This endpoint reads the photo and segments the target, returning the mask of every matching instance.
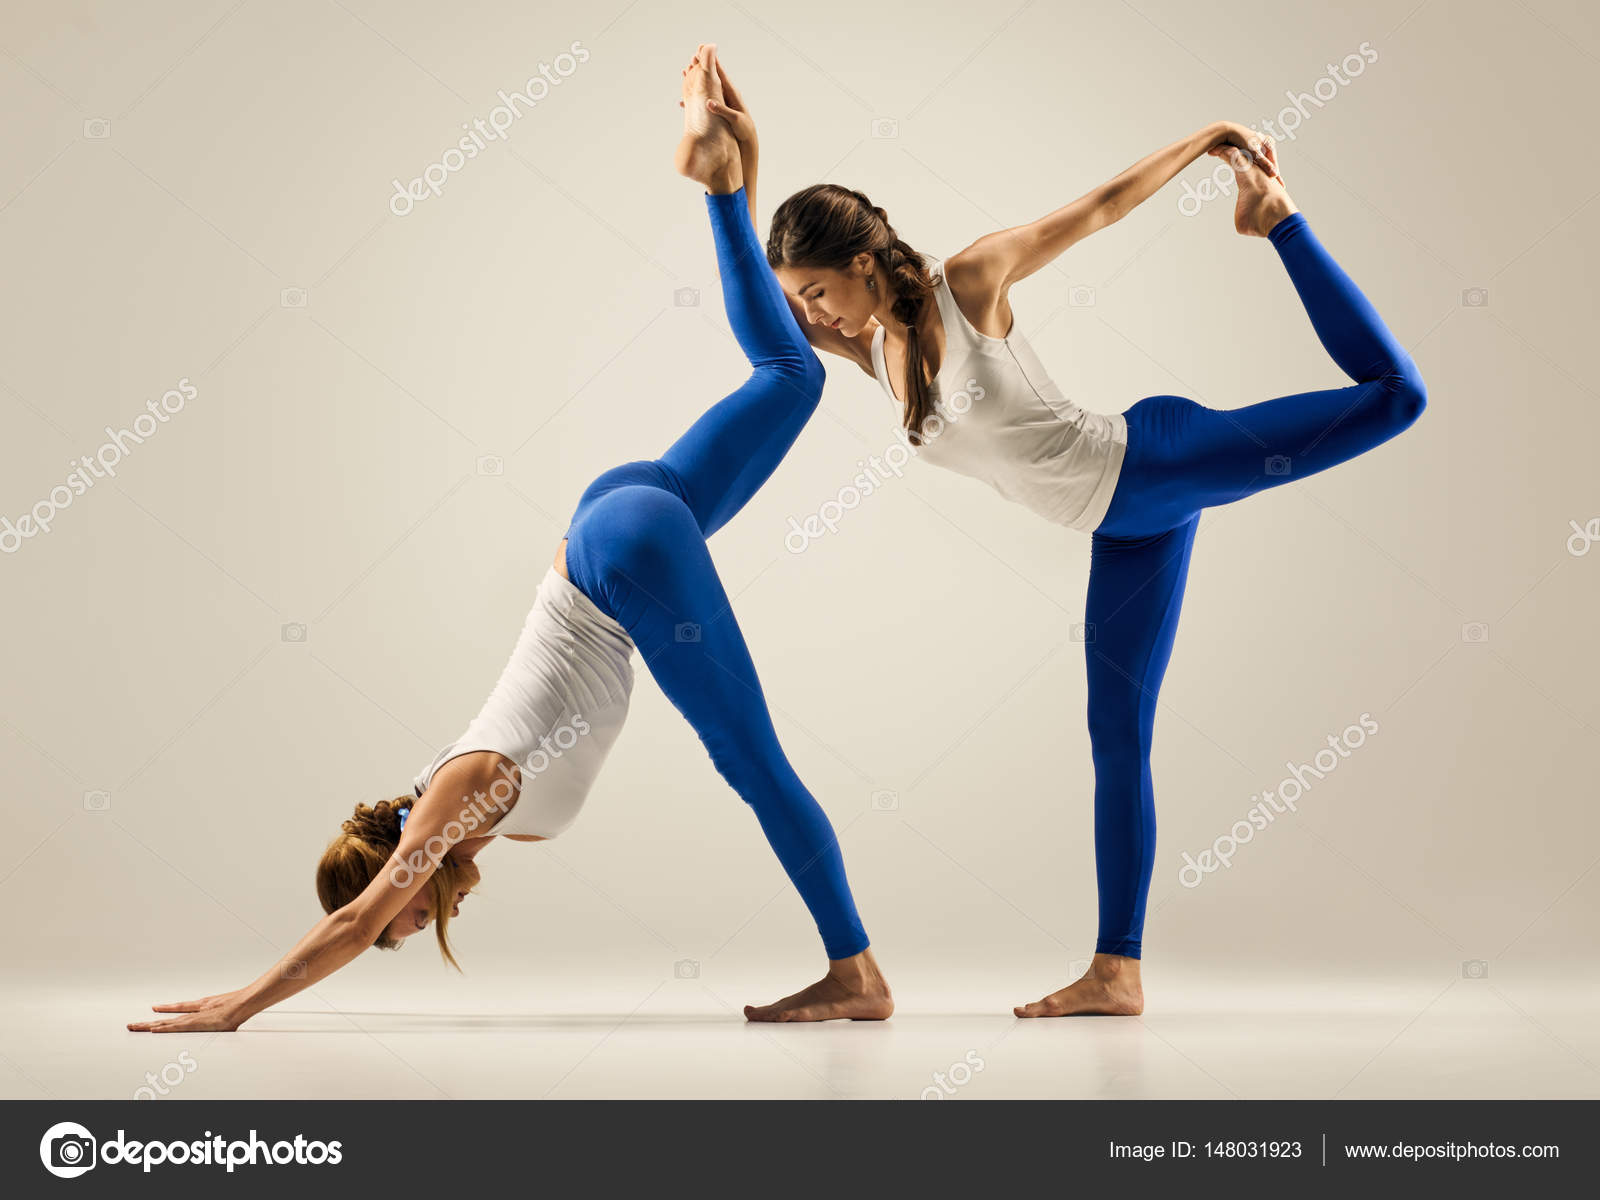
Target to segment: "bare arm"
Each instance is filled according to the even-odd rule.
[[[449,798],[473,792],[471,784],[463,789],[465,764],[459,758],[442,769],[411,811],[395,853],[357,899],[319,920],[287,954],[247,987],[195,1001],[155,1007],[154,1011],[186,1014],[164,1020],[129,1023],[130,1031],[157,1032],[234,1031],[251,1017],[333,974],[364,952],[427,883],[443,854],[455,848],[444,835],[444,828],[460,818],[460,804]],[[461,839],[468,856],[475,855],[489,838]],[[462,762],[462,770],[449,769]]]
[[[986,235],[952,257],[947,265],[949,282],[961,305],[981,331],[996,325],[1001,336],[1009,329],[1011,317],[1007,295],[1011,285],[1041,270],[1078,241],[1120,220],[1177,176],[1181,170],[1225,141],[1248,150],[1263,168],[1278,175],[1272,140],[1233,122],[1215,122],[1152,153],[1069,204],[1030,223]]]

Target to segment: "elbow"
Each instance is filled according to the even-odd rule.
[[[337,941],[349,946],[356,955],[373,945],[380,939],[388,923],[380,913],[352,902],[332,914],[327,918],[333,923],[332,931]]]

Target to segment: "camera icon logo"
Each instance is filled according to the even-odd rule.
[[[493,455],[484,455],[477,458],[476,463],[477,473],[482,476],[503,476],[504,468],[503,458]]]
[[[305,289],[297,287],[284,288],[280,293],[280,305],[285,308],[305,308],[308,300],[308,294]]]
[[[1469,622],[1463,624],[1461,628],[1461,637],[1464,642],[1473,643],[1483,643],[1489,641],[1489,625],[1484,622]]]
[[[875,811],[895,811],[898,807],[898,793],[890,789],[880,789],[872,792],[870,798],[870,806]]]
[[[1269,476],[1289,476],[1291,469],[1291,458],[1281,455],[1272,455],[1265,460],[1264,467],[1265,474]]]
[[[296,960],[284,964],[281,970],[281,978],[288,980],[295,980],[302,979],[306,976],[307,963],[303,960]]]
[[[694,979],[700,976],[700,965],[697,960],[678,960],[674,965],[674,977],[680,979]]]
[[[1466,979],[1483,979],[1489,976],[1489,963],[1484,960],[1465,960],[1462,964],[1462,977]]]
[[[1070,306],[1079,307],[1095,306],[1096,302],[1096,293],[1093,287],[1085,285],[1077,285],[1070,288],[1068,294],[1068,302]]]
[[[281,626],[281,640],[286,643],[303,643],[307,641],[308,629],[304,623],[292,622]]]
[[[83,122],[83,135],[86,139],[97,140],[109,139],[111,132],[111,122],[103,118],[89,118]]]
[[[95,812],[102,812],[109,811],[111,804],[111,796],[109,792],[104,790],[89,790],[83,794],[83,805],[86,811]]]
[[[1079,642],[1087,644],[1095,642],[1095,624],[1090,622],[1084,622],[1071,624],[1070,635],[1072,642]]]
[[[60,1122],[50,1127],[42,1137],[40,1145],[41,1163],[52,1175],[62,1178],[75,1178],[95,1167],[97,1159],[97,1146],[93,1135],[83,1126],[74,1122]]]
[[[701,639],[701,625],[694,623],[680,623],[675,626],[675,640],[681,643],[699,643]]]
[[[899,126],[897,120],[890,118],[875,118],[870,124],[870,135],[876,139],[894,139],[898,137]]]
[[[1461,296],[1461,303],[1463,307],[1486,307],[1489,303],[1489,294],[1488,289],[1480,287],[1463,289]]]
[[[674,290],[673,297],[674,307],[697,307],[700,302],[700,293],[698,289],[690,287],[681,287]]]

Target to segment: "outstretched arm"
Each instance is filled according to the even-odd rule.
[[[1071,203],[1031,223],[984,236],[949,261],[981,312],[1003,302],[1009,286],[1045,267],[1073,244],[1121,219],[1172,180],[1185,167],[1217,146],[1227,142],[1247,150],[1262,168],[1277,177],[1275,150],[1270,138],[1233,122],[1216,122],[1154,152]]]
[[[156,1006],[153,1011],[184,1015],[128,1024],[129,1031],[163,1033],[237,1030],[247,1019],[320,981],[358,957],[423,888],[445,852],[453,848],[443,830],[460,816],[459,807],[446,798],[459,783],[446,766],[414,807],[393,856],[360,896],[339,910],[323,917],[287,954],[247,987],[195,1001]],[[475,854],[488,839],[467,839],[459,844]]]

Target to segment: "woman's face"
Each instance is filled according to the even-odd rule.
[[[426,929],[435,918],[433,903],[433,888],[425,884],[412,898],[408,904],[391,922],[386,931],[388,936],[395,939],[403,939]],[[461,889],[456,893],[450,914],[453,918],[459,916],[461,903],[469,893],[481,881],[481,873],[475,864],[469,861],[458,864],[458,872]]]
[[[774,272],[784,289],[802,303],[806,320],[812,324],[836,330],[845,336],[854,337],[867,327],[883,293],[884,281],[877,276],[873,255],[862,253],[845,268],[781,267]],[[865,280],[874,277],[877,290],[868,290]]]

